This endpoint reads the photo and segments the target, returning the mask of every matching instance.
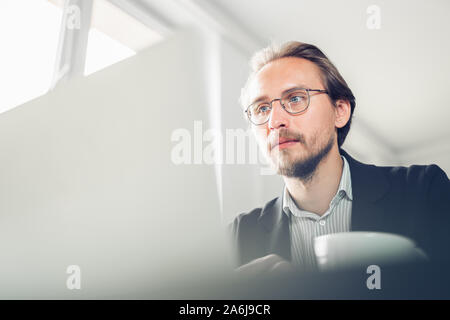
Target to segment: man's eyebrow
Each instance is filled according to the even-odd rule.
[[[301,84],[294,87],[285,90],[281,93],[281,97],[282,96],[293,91],[295,91],[299,89],[304,89],[309,88],[306,86]],[[253,101],[251,104],[253,104],[259,102],[265,101],[269,99],[266,95],[262,95],[264,96],[260,96],[254,100]]]

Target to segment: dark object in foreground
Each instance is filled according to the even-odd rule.
[[[235,299],[450,299],[450,276],[448,272],[450,266],[446,265],[414,264],[379,267],[379,272],[376,276],[374,271],[368,272],[367,267],[355,268],[347,270],[328,272],[313,272],[301,274],[272,277],[262,276],[238,280],[234,289]]]

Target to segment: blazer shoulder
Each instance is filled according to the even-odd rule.
[[[265,255],[267,250],[267,243],[266,233],[259,222],[260,218],[268,214],[273,214],[274,212],[273,208],[278,198],[276,198],[266,203],[263,207],[255,208],[251,211],[238,214],[230,224],[229,227],[229,233],[233,250],[235,257],[234,257],[236,266],[244,264],[254,259]]]
[[[388,169],[389,173],[396,176],[403,176],[409,180],[420,180],[426,178],[432,177],[436,175],[442,174],[446,176],[445,172],[436,164],[432,164],[428,165],[413,165],[409,166],[385,167],[379,167]]]
[[[241,213],[236,216],[229,226],[233,234],[238,233],[240,228],[244,227],[250,227],[256,225],[258,220],[264,211],[271,209],[279,197],[277,197],[267,202],[264,206],[255,208],[250,211]]]
[[[416,189],[427,189],[433,184],[439,183],[444,185],[449,183],[449,180],[446,174],[440,167],[435,164],[429,165],[412,165],[408,167],[401,166],[397,167],[380,167],[385,170],[389,180],[394,181],[400,181],[407,185]]]

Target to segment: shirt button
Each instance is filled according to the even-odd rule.
[[[320,220],[319,223],[322,227],[323,226],[327,223],[323,220]]]

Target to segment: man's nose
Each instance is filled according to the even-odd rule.
[[[289,115],[284,109],[281,104],[281,100],[276,100],[278,101],[273,101],[272,106],[272,108],[268,124],[269,125],[269,129],[277,129],[281,127],[287,127],[289,119],[288,120]]]

